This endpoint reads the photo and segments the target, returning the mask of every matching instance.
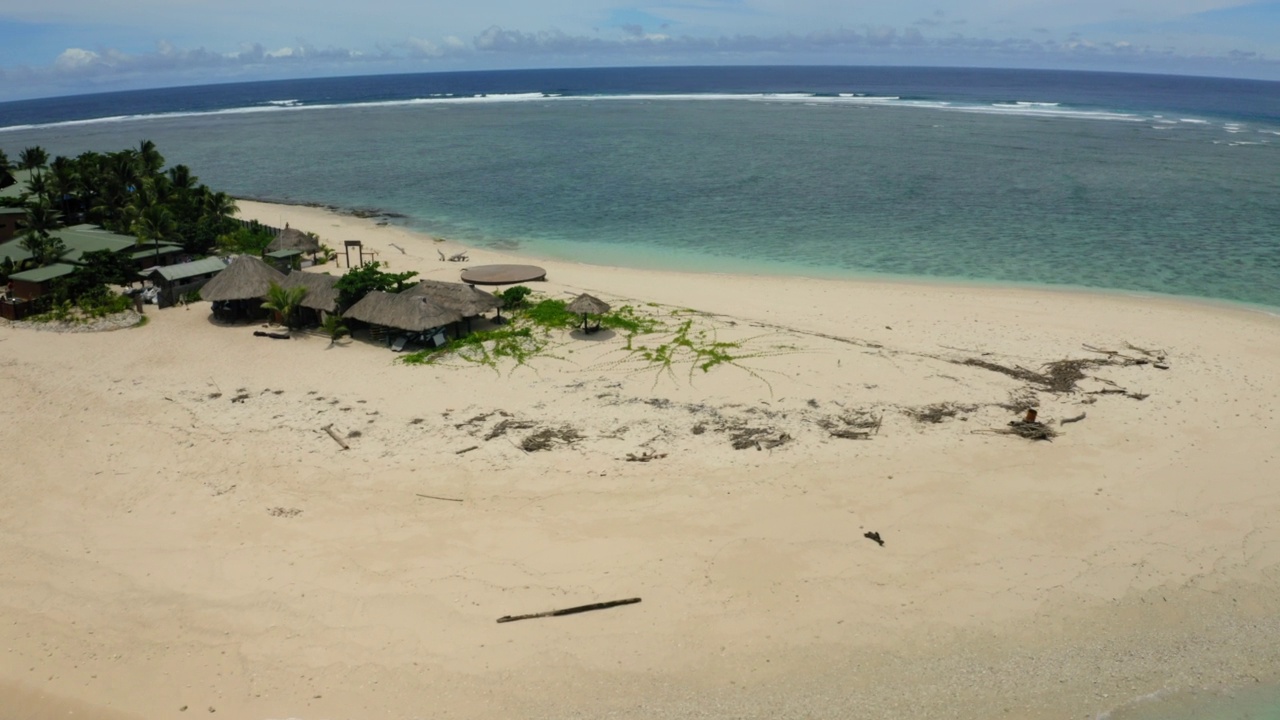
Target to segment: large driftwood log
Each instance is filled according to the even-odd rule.
[[[520,620],[568,615],[632,604],[642,602],[640,597],[597,603],[531,614],[512,616],[504,616],[498,619],[497,623],[506,623]]]

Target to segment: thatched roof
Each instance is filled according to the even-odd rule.
[[[426,297],[438,305],[458,313],[463,317],[472,317],[502,306],[502,300],[490,293],[465,284],[431,280],[423,280],[405,290],[401,294],[412,296]]]
[[[339,278],[333,275],[295,271],[286,276],[282,287],[305,287],[308,291],[299,304],[303,307],[331,313],[336,311],[338,303],[339,292],[336,286]]]
[[[446,309],[424,297],[373,291],[368,294],[344,313],[343,317],[359,320],[372,324],[415,332],[420,332],[459,321],[463,318],[458,312]]]
[[[610,311],[610,306],[603,301],[589,294],[583,293],[576,298],[566,306],[566,310],[573,313],[601,315]]]
[[[316,239],[297,229],[286,227],[266,248],[267,252],[286,250],[297,250],[308,253],[315,253],[320,251],[320,242]]]
[[[200,289],[202,299],[209,301],[239,300],[266,297],[272,283],[283,284],[285,280],[284,275],[258,258],[246,254],[236,258],[224,269]]]

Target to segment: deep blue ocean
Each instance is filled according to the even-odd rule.
[[[14,159],[23,147],[38,144],[55,154],[114,150],[154,140],[170,163],[188,164],[203,182],[241,197],[378,209],[406,216],[399,222],[458,241],[524,253],[634,266],[833,277],[885,276],[1167,293],[1280,307],[1280,83],[1189,77],[1044,71],[909,68],[739,67],[506,71],[296,80],[148,90],[0,104],[0,146]]]
[[[54,154],[117,150],[153,139],[171,164],[186,163],[207,184],[241,197],[377,209],[405,216],[398,221],[454,240],[530,254],[630,266],[832,277],[891,277],[1091,288],[1193,296],[1280,308],[1280,83],[1206,78],[1069,72],[909,68],[743,67],[510,71],[299,80],[161,89],[0,104],[0,146],[14,159],[22,148],[39,144]],[[1173,696],[1121,706],[1115,718],[1280,718],[1280,693],[1270,688],[1232,698]]]

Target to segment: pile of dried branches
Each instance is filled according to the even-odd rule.
[[[527,452],[533,452],[552,449],[558,443],[571,444],[585,437],[572,426],[566,425],[558,428],[545,428],[531,434],[523,439],[520,446]]]
[[[784,444],[792,439],[788,433],[769,428],[740,427],[731,430],[729,435],[733,449],[747,449],[753,447],[758,450],[771,449]]]
[[[868,439],[874,434],[878,434],[882,425],[883,416],[870,411],[858,410],[852,410],[835,417],[825,417],[818,420],[816,424],[827,431],[831,437],[846,439]]]
[[[902,408],[903,413],[907,415],[917,422],[936,424],[943,422],[943,420],[955,417],[961,413],[970,413],[976,411],[978,406],[947,402],[943,402],[925,406]]]

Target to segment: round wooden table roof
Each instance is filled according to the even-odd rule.
[[[461,271],[461,282],[476,285],[509,285],[527,282],[544,280],[546,275],[545,268],[530,265],[496,264],[471,267]]]

